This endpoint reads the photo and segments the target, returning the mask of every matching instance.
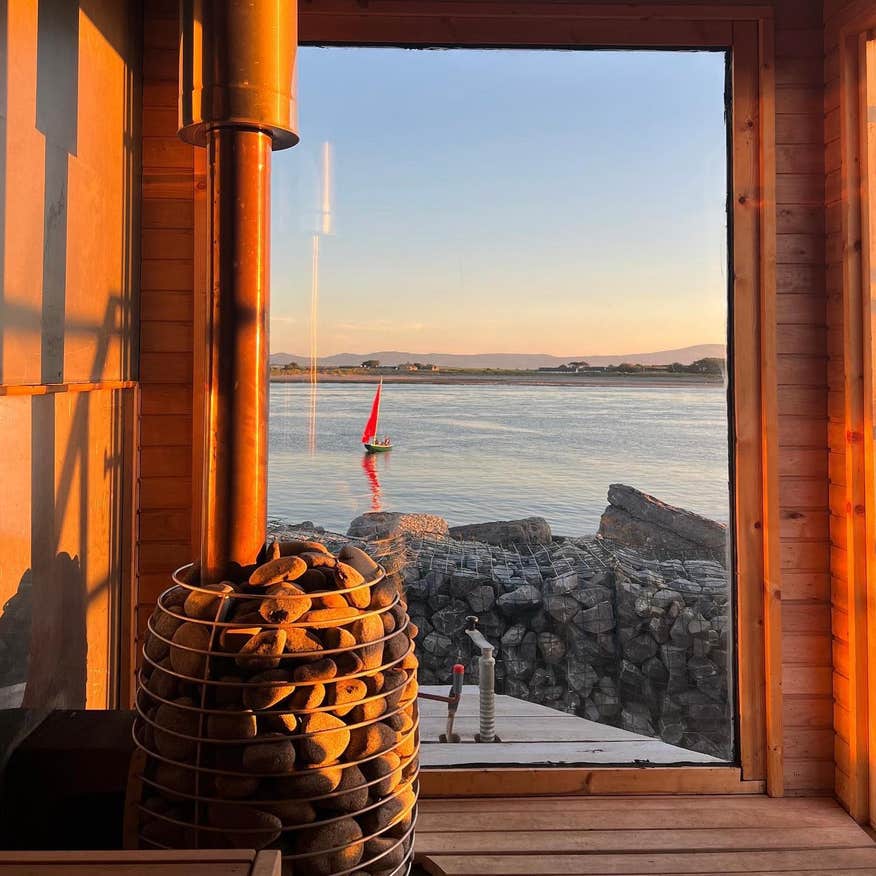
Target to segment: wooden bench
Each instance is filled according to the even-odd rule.
[[[48,851],[32,852],[24,851],[0,852],[0,876],[85,876],[90,873],[96,876],[281,876],[281,856],[280,851],[220,850],[173,851],[169,850],[139,851],[80,851],[70,852]]]
[[[417,824],[416,847],[418,864],[431,876],[603,876],[660,876],[746,874],[753,876],[863,876],[876,873],[876,842],[832,800],[825,798],[783,798],[736,795],[732,797],[696,796],[584,797],[422,799]]]

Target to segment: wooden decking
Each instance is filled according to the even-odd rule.
[[[502,695],[496,696],[496,732],[502,742],[477,745],[474,740],[479,726],[479,699],[477,686],[464,686],[454,727],[462,741],[457,744],[439,744],[439,737],[446,729],[447,704],[425,699],[419,699],[421,750],[421,766],[426,767],[454,767],[466,765],[525,765],[544,764],[567,765],[673,765],[680,764],[719,765],[723,762],[711,756],[670,745],[656,739],[585,719],[533,703]],[[429,693],[447,694],[447,686],[422,686],[422,690]]]
[[[585,874],[589,876],[663,876],[737,874],[799,876],[862,876],[876,873],[876,843],[832,800],[824,798],[707,797],[637,797],[425,799],[420,802],[416,844],[418,864],[432,876],[558,876]]]

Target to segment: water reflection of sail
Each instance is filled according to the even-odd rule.
[[[377,471],[377,457],[371,454],[363,454],[361,464],[369,483],[371,494],[371,506],[373,512],[381,511],[381,488]]]

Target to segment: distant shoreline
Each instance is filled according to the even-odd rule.
[[[706,375],[645,373],[641,374],[625,374],[613,373],[594,375],[569,374],[545,375],[536,373],[504,374],[473,373],[467,374],[437,374],[427,372],[421,375],[409,373],[351,373],[347,374],[331,373],[318,373],[318,383],[363,384],[373,384],[381,379],[388,384],[461,385],[514,385],[547,387],[551,386],[628,387],[642,386],[667,388],[683,386],[723,386],[723,378]],[[309,374],[303,371],[299,373],[287,374],[272,373],[270,379],[272,383],[309,383]]]

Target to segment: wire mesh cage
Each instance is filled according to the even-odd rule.
[[[144,848],[278,848],[283,852],[284,872],[296,876],[386,875],[410,872],[416,811],[419,744],[414,626],[408,618],[398,579],[356,546],[346,544],[334,555],[319,541],[274,542],[259,564],[235,569],[225,582],[201,586],[197,566],[178,569],[149,620],[138,684],[134,738],[142,753],[137,818],[138,843]]]

